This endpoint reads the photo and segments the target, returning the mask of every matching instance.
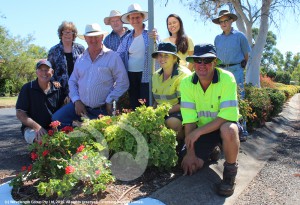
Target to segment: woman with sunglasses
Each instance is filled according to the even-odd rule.
[[[161,68],[154,73],[152,77],[152,91],[154,99],[153,105],[155,108],[158,104],[165,103],[169,103],[173,106],[169,111],[169,115],[165,119],[165,123],[167,127],[174,130],[177,134],[177,140],[183,140],[184,136],[182,125],[182,118],[180,110],[180,87],[179,87],[181,79],[191,74],[191,71],[185,67],[178,64],[180,59],[177,53],[177,49],[175,44],[169,43],[160,43],[156,52],[152,53],[152,57],[156,59],[159,64]]]
[[[177,47],[178,52],[177,53],[180,58],[180,65],[181,65],[188,67],[192,72],[193,67],[192,63],[189,63],[185,60],[187,56],[192,55],[194,50],[194,45],[192,39],[187,36],[186,36],[183,25],[182,19],[176,14],[170,14],[167,18],[166,22],[168,30],[170,37],[167,38],[162,41],[165,42],[170,42],[176,45]]]

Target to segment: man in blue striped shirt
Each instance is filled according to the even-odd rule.
[[[112,10],[109,17],[105,17],[104,20],[105,25],[110,25],[113,30],[112,31],[104,40],[103,44],[108,48],[114,51],[117,51],[118,47],[123,39],[130,33],[130,31],[127,27],[123,27],[123,21],[122,23],[121,18],[122,14],[118,11],[116,10]]]

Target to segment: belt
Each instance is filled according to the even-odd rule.
[[[104,104],[98,107],[93,108],[88,106],[85,107],[88,109],[94,110],[97,109],[105,109],[106,108],[106,104]]]
[[[219,64],[219,67],[225,68],[228,67],[238,65],[241,63],[237,63],[235,64]]]

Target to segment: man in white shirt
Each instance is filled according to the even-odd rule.
[[[85,30],[85,35],[79,35],[79,38],[84,38],[89,46],[85,51],[76,61],[73,72],[69,80],[69,89],[70,91],[69,96],[72,102],[63,107],[54,114],[52,119],[60,121],[62,126],[70,126],[74,120],[79,120],[83,116],[87,116],[91,119],[97,118],[100,114],[105,115],[112,115],[112,105],[113,101],[117,101],[127,90],[129,86],[128,76],[121,58],[113,51],[105,47],[102,43],[104,36],[108,32],[102,31],[99,24],[87,24]]]

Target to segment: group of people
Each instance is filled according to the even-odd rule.
[[[170,37],[161,41],[156,30],[148,31],[144,23],[148,18],[148,12],[142,10],[139,4],[133,4],[128,7],[127,13],[123,14],[113,9],[108,16],[104,18],[104,23],[112,28],[111,34],[102,30],[98,23],[87,24],[83,35],[79,35],[75,25],[71,22],[62,22],[58,29],[59,43],[50,49],[47,60],[40,60],[36,65],[36,71],[37,79],[24,85],[19,95],[16,106],[16,113],[18,118],[22,123],[22,133],[28,143],[39,142],[48,129],[51,122],[57,120],[61,122],[61,127],[70,126],[74,120],[80,121],[82,116],[94,119],[101,115],[112,115],[113,101],[117,101],[127,90],[129,94],[130,104],[133,110],[140,105],[138,99],[145,99],[149,104],[149,80],[152,80],[153,107],[166,102],[172,105],[169,115],[165,117],[165,125],[177,132],[177,140],[185,143],[180,152],[182,156],[181,165],[185,175],[192,175],[203,167],[204,163],[210,160],[217,147],[221,146],[225,156],[223,179],[219,185],[217,191],[220,195],[228,196],[233,195],[238,166],[237,160],[240,144],[238,124],[239,117],[238,104],[238,89],[243,97],[244,68],[249,56],[250,47],[244,34],[232,28],[232,23],[237,20],[237,16],[225,10],[220,11],[219,16],[212,21],[220,26],[223,32],[215,38],[215,45],[209,44],[194,45],[192,39],[185,34],[181,18],[175,14],[170,14],[167,18],[166,22]],[[157,50],[151,54],[160,68],[153,73],[152,79],[148,79],[152,71],[148,69],[149,60],[148,55],[149,37],[158,43]],[[88,46],[86,50],[82,45],[73,42],[77,36],[85,40]],[[129,29],[122,24],[130,24],[134,29]]]

